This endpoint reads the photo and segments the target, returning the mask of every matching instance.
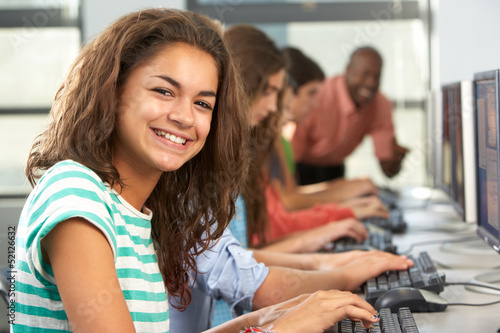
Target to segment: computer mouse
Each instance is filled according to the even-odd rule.
[[[409,307],[411,312],[438,312],[443,311],[448,307],[448,302],[440,296],[433,292],[427,290],[407,287],[402,287],[389,290],[380,296],[375,302],[374,307],[377,311],[383,308],[390,308],[392,312],[396,312],[401,307]]]

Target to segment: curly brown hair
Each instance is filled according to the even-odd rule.
[[[252,158],[247,181],[242,192],[246,210],[248,245],[263,244],[266,240],[266,232],[268,224],[268,217],[265,194],[265,187],[268,182],[267,171],[268,163],[272,163],[269,158],[280,129],[279,122],[282,112],[282,90],[279,94],[277,112],[270,114],[267,119],[251,129],[250,143]],[[285,58],[272,39],[259,29],[251,25],[240,24],[232,26],[224,32],[224,38],[234,56],[244,81],[245,90],[253,104],[264,92],[268,85],[269,77],[286,68]]]
[[[247,171],[249,158],[247,146],[249,129],[247,105],[239,75],[219,29],[208,17],[191,12],[166,9],[148,9],[123,16],[106,29],[94,40],[84,47],[70,69],[65,81],[58,91],[50,115],[50,122],[47,130],[36,138],[29,155],[25,174],[33,186],[45,170],[62,160],[71,159],[89,167],[104,181],[113,185],[126,186],[113,164],[112,138],[114,133],[121,88],[133,70],[153,57],[166,46],[181,42],[200,49],[214,57],[219,73],[216,104],[213,113],[210,132],[203,149],[193,158],[176,171],[163,173],[145,205],[153,211],[152,236],[156,246],[159,267],[169,294],[180,301],[178,308],[184,310],[191,300],[188,272],[196,270],[195,256],[208,248],[212,240],[220,236],[234,214],[235,208],[234,202]]]

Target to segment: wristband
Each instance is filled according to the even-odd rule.
[[[239,332],[241,333],[275,333],[274,329],[273,331],[272,329],[273,325],[272,325],[267,328],[256,327],[252,327],[245,329],[247,330],[241,331]]]

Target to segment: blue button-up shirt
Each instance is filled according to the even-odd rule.
[[[220,300],[216,316],[214,318],[214,324],[228,320],[233,316],[241,314],[246,310],[251,311],[253,296],[268,275],[269,269],[263,264],[256,261],[253,257],[253,252],[246,250],[247,242],[245,213],[243,200],[239,197],[236,203],[236,214],[230,224],[229,228],[225,230],[223,235],[212,248],[199,255],[196,259],[199,274],[192,290],[192,300],[186,311],[180,312],[174,308],[170,307],[170,333],[199,333],[212,327],[212,317],[214,313],[216,300]],[[225,304],[226,310],[220,307]],[[235,235],[230,231],[234,229]],[[241,243],[237,238],[241,239]]]

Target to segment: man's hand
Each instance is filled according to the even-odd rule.
[[[397,174],[398,174],[401,169],[402,162],[405,156],[409,151],[406,147],[400,146],[397,143],[394,139],[393,146],[393,155],[392,159],[380,161],[380,163],[382,170],[387,177],[391,178]]]

